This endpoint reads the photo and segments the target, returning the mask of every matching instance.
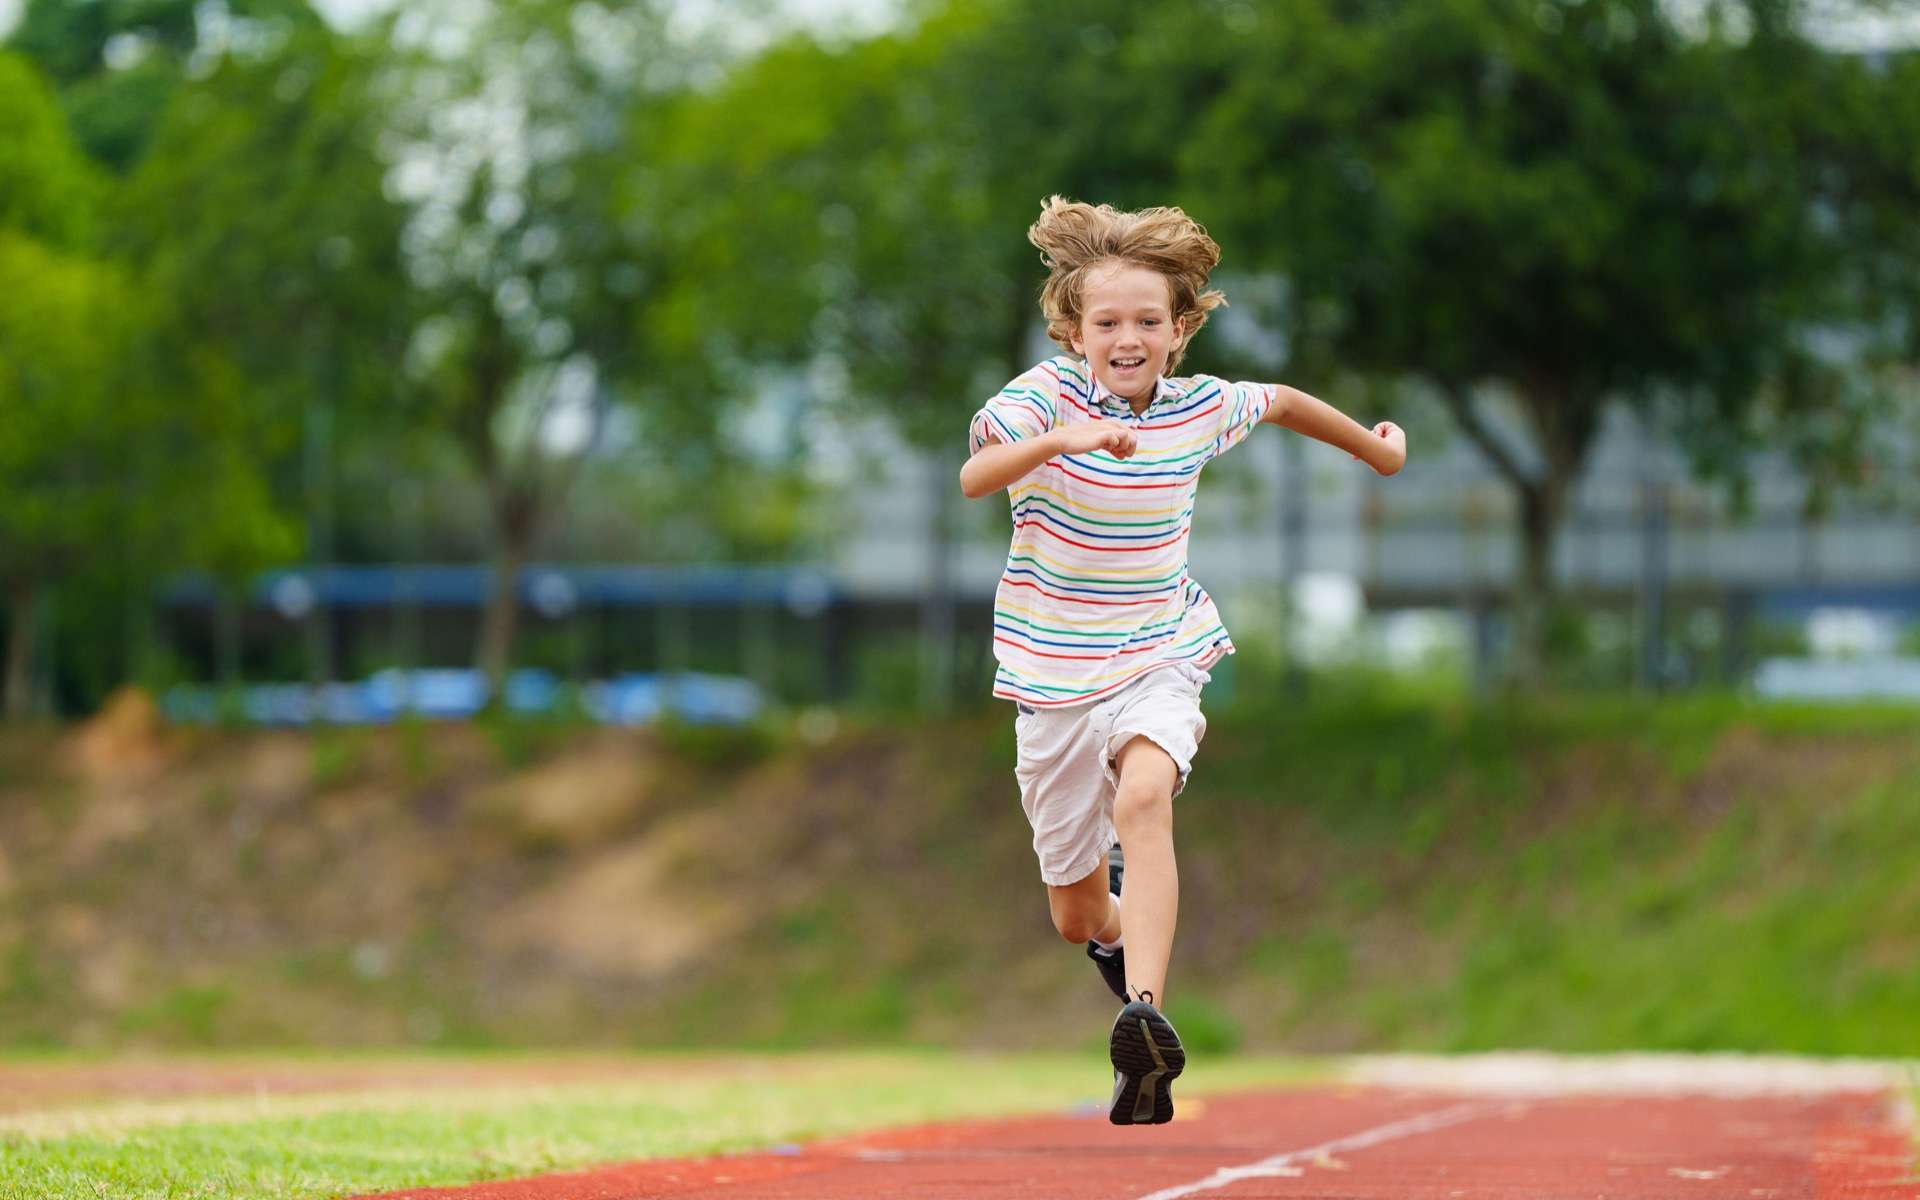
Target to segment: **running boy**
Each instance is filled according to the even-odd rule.
[[[1109,1035],[1115,1082],[1109,1117],[1115,1124],[1162,1123],[1173,1117],[1169,1086],[1185,1065],[1179,1038],[1160,1010],[1177,917],[1178,887],[1172,835],[1172,799],[1182,790],[1206,725],[1199,706],[1208,666],[1234,650],[1213,602],[1187,574],[1187,539],[1200,470],[1266,421],[1344,448],[1385,476],[1405,463],[1405,434],[1388,421],[1366,429],[1318,399],[1285,386],[1172,375],[1189,343],[1224,297],[1206,286],[1220,248],[1178,207],[1125,212],[1054,197],[1027,233],[1050,271],[1040,299],[1051,339],[1073,354],[1052,357],[1008,384],[975,415],[959,483],[970,499],[1008,488],[1014,517],[1011,551],[995,597],[996,696],[1016,702],[1017,779],[1055,926],[1068,942],[1083,944],[1123,1006]],[[1124,896],[1119,863],[1102,872],[1116,839],[1125,865]]]

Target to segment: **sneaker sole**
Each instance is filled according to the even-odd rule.
[[[1143,1004],[1130,1004],[1119,1014],[1110,1038],[1110,1058],[1115,1071],[1115,1087],[1109,1115],[1115,1125],[1169,1123],[1174,1111],[1170,1091],[1171,1082],[1184,1070],[1185,1052],[1174,1029],[1155,1009]]]

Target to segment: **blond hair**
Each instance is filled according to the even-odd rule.
[[[1222,292],[1207,289],[1208,274],[1219,262],[1220,250],[1201,225],[1177,207],[1155,207],[1126,213],[1104,204],[1097,206],[1053,195],[1043,202],[1041,215],[1028,230],[1028,239],[1039,251],[1050,273],[1040,295],[1049,337],[1070,352],[1081,324],[1083,283],[1091,268],[1121,262],[1157,271],[1168,279],[1172,316],[1182,336],[1170,355],[1166,370],[1170,376],[1195,333],[1206,323],[1210,311],[1227,303]]]

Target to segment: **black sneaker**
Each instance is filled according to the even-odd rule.
[[[1153,1004],[1142,1000],[1128,1003],[1117,1016],[1110,1038],[1110,1058],[1116,1074],[1109,1118],[1115,1125],[1167,1123],[1174,1115],[1169,1085],[1185,1068],[1185,1052],[1173,1027]]]
[[[1103,980],[1116,997],[1123,1002],[1128,1001],[1123,947],[1112,950],[1103,950],[1090,940],[1086,945],[1087,954],[1099,970]],[[1124,858],[1117,842],[1109,851],[1109,871],[1110,893],[1117,896],[1120,892],[1124,869]]]

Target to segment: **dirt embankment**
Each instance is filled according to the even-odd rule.
[[[911,872],[925,827],[913,804],[925,791],[883,737],[845,736],[822,748],[774,754],[755,736],[692,732],[679,739],[604,728],[535,734],[454,724],[346,732],[213,732],[164,728],[143,698],[131,694],[76,731],[12,731],[0,739],[0,1044],[64,1046],[726,1041],[726,1028],[699,1029],[703,1012],[740,1008],[733,968],[750,963],[879,871]],[[783,1039],[780,1020],[759,1031]]]
[[[1011,774],[1011,732],[992,716],[935,727],[744,734],[422,725],[356,732],[217,732],[169,729],[134,695],[80,730],[0,732],[0,1046],[783,1045],[909,1040],[964,1045],[1079,1047],[1111,1013],[1090,966],[1051,932]],[[1901,728],[1856,736],[1780,736],[1735,722],[1706,732],[1680,760],[1644,734],[1519,739],[1465,753],[1474,731],[1434,726],[1426,762],[1370,752],[1363,771],[1346,745],[1373,745],[1372,727],[1278,745],[1270,722],[1219,720],[1176,812],[1183,896],[1173,995],[1191,1044],[1296,1050],[1621,1045],[1900,1052],[1868,1036],[1819,1040],[1850,1019],[1864,1029],[1920,992],[1912,945],[1920,895],[1887,848],[1915,843],[1920,744]],[[1742,1002],[1767,975],[1771,1008]],[[1647,972],[1687,961],[1689,983]]]

